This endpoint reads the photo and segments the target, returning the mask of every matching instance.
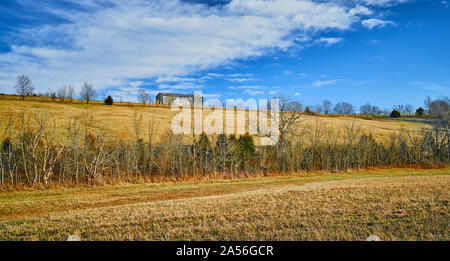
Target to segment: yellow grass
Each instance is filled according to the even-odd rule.
[[[325,174],[301,174],[279,177],[256,178],[215,182],[185,183],[180,184],[168,183],[113,186],[94,188],[60,189],[41,191],[0,193],[0,240],[64,240],[69,234],[78,234],[85,240],[363,240],[374,233],[384,240],[449,240],[449,229],[450,169],[425,170],[405,169],[390,169],[373,171]]]
[[[40,111],[46,113],[55,123],[59,133],[64,135],[64,129],[67,125],[69,120],[86,112],[93,115],[96,123],[101,126],[105,126],[109,128],[116,137],[127,138],[130,134],[134,133],[134,120],[135,112],[141,120],[142,118],[141,133],[142,138],[147,139],[148,127],[150,121],[154,121],[156,125],[156,139],[169,132],[172,119],[178,112],[164,105],[148,105],[144,108],[142,105],[136,104],[130,106],[116,105],[108,106],[101,104],[84,104],[77,100],[76,103],[68,103],[48,102],[42,97],[36,97],[28,98],[24,101],[16,99],[10,99],[4,95],[0,97],[0,113],[10,112],[33,111]],[[358,118],[348,117],[328,117],[306,116],[302,116],[301,122],[297,127],[298,132],[310,129],[316,124],[327,125],[335,129],[342,129],[344,125],[353,120],[367,134],[373,134],[379,142],[387,142],[390,135],[402,129],[417,130],[423,126],[417,123],[396,121],[380,120],[369,120]],[[245,121],[247,126],[249,121],[238,117],[235,128],[236,129],[238,123]],[[255,136],[255,143],[259,146],[259,138]],[[204,113],[202,117],[206,117],[209,113]],[[0,119],[0,125],[1,123],[3,119]]]

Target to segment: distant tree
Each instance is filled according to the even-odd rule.
[[[382,109],[381,110],[381,114],[389,115],[391,111],[391,109],[389,108],[384,108]]]
[[[311,114],[312,113],[309,107],[310,106],[306,106],[305,110],[304,111],[305,114]]]
[[[425,100],[424,101],[425,113],[429,113],[429,111],[432,100],[430,97],[431,96],[427,96]]]
[[[437,99],[432,101],[429,106],[429,114],[438,116],[442,116],[448,114],[450,111],[450,100],[448,97],[442,96]]]
[[[49,97],[50,97],[52,102],[54,102],[56,100],[57,96],[56,92],[49,92]]]
[[[148,102],[149,104],[150,98],[149,94],[145,91],[140,91],[138,95],[138,100],[145,106]]]
[[[369,103],[367,103],[363,105],[360,108],[360,112],[361,114],[368,115],[373,114],[373,108],[371,104]]]
[[[315,112],[317,113],[321,113],[322,111],[322,106],[320,104],[316,104],[315,108]]]
[[[414,110],[414,106],[410,104],[398,104],[400,105],[395,105],[394,104],[393,109],[398,111],[402,114],[413,114]]]
[[[113,98],[110,96],[108,96],[104,101],[105,104],[108,105],[112,105],[113,103]]]
[[[92,85],[86,82],[85,82],[81,88],[80,95],[82,98],[82,99],[86,100],[87,104],[89,104],[89,101],[95,97],[96,96],[96,92]]]
[[[405,104],[404,107],[405,109],[405,113],[409,115],[412,115],[414,112],[414,106],[410,104]]]
[[[67,86],[63,86],[58,89],[56,94],[58,98],[61,101],[59,102],[64,102],[65,97],[66,99],[67,93]]]
[[[390,114],[390,117],[393,118],[399,118],[401,117],[401,113],[397,110],[394,109]]]
[[[72,102],[73,97],[74,99],[75,92],[75,88],[73,86],[69,85],[67,89],[67,94],[66,98],[70,101],[68,102]]]
[[[300,102],[296,101],[291,101],[293,102],[288,102],[287,105],[287,111],[296,113],[301,112],[302,112],[303,108],[303,106]]]
[[[372,113],[373,115],[377,115],[382,114],[382,110],[377,106],[372,106]]]
[[[324,112],[326,115],[330,112],[332,108],[332,104],[331,101],[327,100],[324,100],[322,103],[322,105]]]
[[[335,105],[334,110],[337,114],[351,114],[355,111],[354,107],[350,103],[344,102],[340,102]]]
[[[393,110],[395,110],[402,114],[403,114],[407,113],[405,111],[405,106],[402,104],[397,104],[399,105],[394,105],[393,108]]]
[[[29,96],[33,94],[34,88],[32,85],[31,79],[27,76],[25,75],[21,75],[17,77],[17,82],[15,88],[17,93],[22,96],[22,100],[24,100],[26,96]]]
[[[421,107],[420,107],[416,110],[415,115],[419,117],[420,117],[424,115],[424,111],[426,111]]]

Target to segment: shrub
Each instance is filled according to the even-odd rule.
[[[110,96],[109,96],[105,99],[104,103],[107,105],[112,105],[113,103],[113,98]]]
[[[309,106],[306,106],[304,113],[307,114],[312,114],[311,110],[310,110]]]
[[[393,118],[400,118],[401,116],[400,112],[394,109],[390,114],[390,117]]]
[[[424,109],[421,107],[419,107],[416,111],[416,113],[415,111],[416,116],[420,117],[424,115]]]
[[[247,161],[249,157],[253,156],[255,153],[255,147],[252,136],[247,133],[247,134],[244,135],[239,137],[238,141],[239,145],[239,149],[241,157],[242,160]]]

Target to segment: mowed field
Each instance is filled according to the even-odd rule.
[[[135,119],[140,120],[140,129],[141,137],[146,141],[150,122],[154,122],[156,128],[155,139],[158,140],[171,131],[171,121],[178,111],[173,111],[167,106],[160,106],[154,105],[148,106],[132,105],[128,106],[120,105],[114,105],[108,106],[101,104],[93,104],[69,103],[48,102],[36,101],[33,100],[27,101],[4,99],[0,99],[0,113],[17,112],[41,112],[51,123],[55,123],[57,131],[60,135],[65,135],[68,122],[81,115],[86,112],[93,116],[92,123],[98,126],[107,127],[114,136],[124,139],[128,138],[134,135],[135,129]],[[402,129],[404,129],[415,132],[429,125],[408,121],[395,121],[383,119],[374,119],[370,120],[366,119],[350,117],[320,117],[303,115],[295,131],[300,132],[306,130],[310,130],[316,126],[326,127],[336,130],[342,129],[352,121],[366,134],[373,134],[377,141],[384,143],[389,141],[390,136]],[[246,124],[248,131],[248,119],[240,117],[236,114],[235,130],[238,124]],[[259,137],[254,137],[255,144],[259,145]],[[5,118],[3,116],[0,120],[0,127]],[[202,114],[204,118],[210,113],[206,112]]]
[[[58,189],[39,191],[8,192],[0,194],[0,240],[65,240],[68,235],[78,234],[84,240],[365,240],[369,235],[376,234],[383,240],[449,240],[450,169],[419,170],[415,169],[389,169],[381,170],[356,171],[345,173],[300,173],[292,175],[191,183],[165,183]]]

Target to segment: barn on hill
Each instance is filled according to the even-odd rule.
[[[203,97],[197,97],[197,99],[193,99],[195,95],[185,94],[164,93],[158,93],[156,97],[156,104],[160,104],[171,105],[178,99],[178,104],[184,106],[193,106],[196,101],[199,104],[195,104],[197,106],[202,106],[203,104]]]

